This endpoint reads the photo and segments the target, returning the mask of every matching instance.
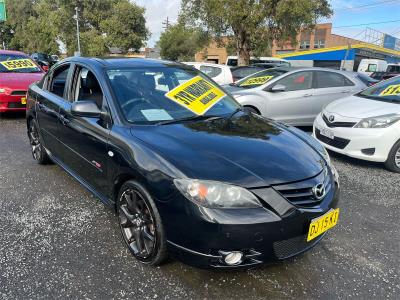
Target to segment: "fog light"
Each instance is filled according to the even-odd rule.
[[[241,263],[243,258],[243,253],[239,251],[232,251],[234,252],[229,252],[224,256],[224,260],[226,264],[231,265],[237,265]]]

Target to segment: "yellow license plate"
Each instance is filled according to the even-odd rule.
[[[27,102],[26,97],[22,97],[21,100],[21,104],[26,104]]]
[[[312,220],[309,229],[307,238],[307,242],[311,241],[312,240],[325,232],[336,225],[338,221],[339,215],[339,208],[335,209],[332,209],[323,215],[317,218]]]

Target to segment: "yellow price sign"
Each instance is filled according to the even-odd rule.
[[[29,59],[15,59],[17,60],[12,60],[4,61],[0,62],[0,64],[4,66],[7,70],[13,70],[29,68],[36,68],[36,65]]]
[[[383,96],[398,95],[400,94],[400,84],[396,84],[398,85],[390,85],[382,91],[379,95],[379,96]]]
[[[226,95],[223,91],[213,84],[199,76],[197,76],[176,87],[164,95],[171,100],[188,109],[194,113],[198,115],[202,115],[205,113],[217,103]]]
[[[240,86],[258,85],[261,85],[265,83],[274,77],[272,76],[259,76],[261,77],[256,77],[247,79],[247,80],[240,84]]]

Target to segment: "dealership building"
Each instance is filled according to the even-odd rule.
[[[390,63],[400,63],[400,40],[388,35],[369,28],[365,29],[364,41],[359,40],[339,35],[332,33],[332,23],[317,24],[313,31],[303,31],[298,34],[297,39],[297,44],[292,46],[290,42],[279,43],[274,41],[271,52],[273,56],[283,58],[290,61],[293,66],[314,66],[334,68],[344,68],[348,70],[356,70],[361,60],[365,58],[370,59],[378,59],[385,60]],[[227,49],[219,45],[215,42],[211,42],[209,46],[196,54],[195,61],[206,61],[220,64],[224,64],[228,56]]]

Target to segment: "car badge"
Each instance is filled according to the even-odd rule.
[[[312,190],[314,197],[318,200],[320,200],[325,197],[326,193],[326,189],[324,185],[325,184],[320,183],[312,188]]]
[[[335,118],[335,116],[334,115],[330,115],[328,120],[330,121],[328,122],[334,122]]]

